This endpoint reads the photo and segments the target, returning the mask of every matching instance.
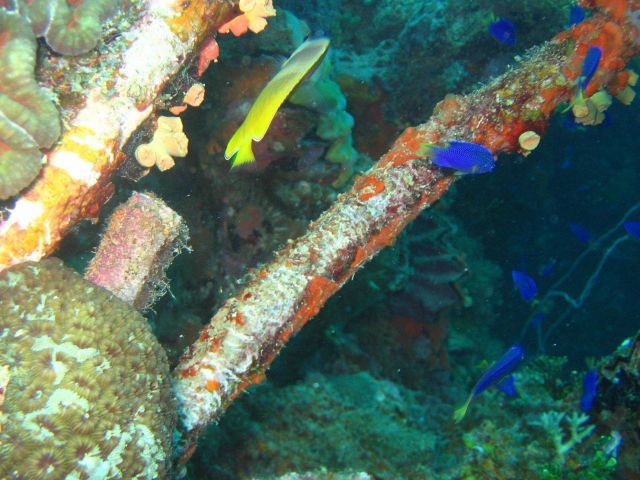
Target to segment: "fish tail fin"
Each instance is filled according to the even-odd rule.
[[[427,143],[422,143],[416,153],[416,154],[422,157],[427,157],[429,154],[432,148],[436,146],[435,144]]]
[[[248,140],[240,144],[237,149],[235,153],[231,156],[230,160],[231,164],[231,168],[233,168],[244,164],[251,163],[255,161],[255,157],[252,150],[252,140],[248,138]]]
[[[455,422],[455,423],[459,423],[465,416],[473,397],[473,395],[470,395],[466,402],[461,406],[454,411],[453,418]]]
[[[584,90],[583,88],[579,86],[577,91],[574,97],[572,98],[567,107],[566,107],[559,113],[565,113],[571,110],[575,106],[573,105],[584,103],[585,99],[584,94]]]

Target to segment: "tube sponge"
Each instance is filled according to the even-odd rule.
[[[6,199],[16,194],[30,183],[38,173],[43,163],[43,156],[38,149],[51,147],[60,135],[60,124],[56,106],[45,90],[40,87],[33,77],[36,60],[36,39],[27,21],[16,13],[0,9],[0,199]]]

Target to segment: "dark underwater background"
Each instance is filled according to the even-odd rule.
[[[580,409],[584,373],[637,333],[640,325],[640,240],[626,234],[621,221],[640,221],[639,116],[637,101],[629,106],[614,102],[603,125],[579,127],[557,112],[538,148],[527,157],[502,154],[493,173],[462,178],[436,205],[422,214],[395,243],[359,272],[289,344],[270,369],[266,381],[238,399],[218,424],[210,427],[186,470],[189,479],[275,478],[293,472],[313,474],[286,478],[467,479],[577,479],[638,478],[638,444],[620,442],[620,427],[607,416],[600,390],[591,411]],[[155,191],[188,221],[193,252],[179,256],[170,270],[170,293],[155,306],[150,319],[173,364],[225,297],[237,290],[248,269],[266,262],[290,238],[294,238],[387,149],[403,128],[427,121],[435,104],[449,93],[467,93],[504,71],[520,55],[567,27],[571,2],[558,0],[465,1],[461,0],[277,0],[278,15],[263,34],[221,39],[221,61],[204,76],[209,94],[204,107],[184,114],[191,154],[167,175],[149,175],[136,182],[135,172],[122,171],[117,195],[124,199],[133,188]],[[332,43],[324,74],[329,86],[322,94],[329,107],[314,110],[307,99],[286,103],[263,143],[271,146],[253,170],[230,171],[221,157],[226,139],[240,121],[238,104],[257,95],[271,74],[305,34],[328,36]],[[522,344],[527,356],[514,374],[517,394],[510,398],[494,387],[476,396],[462,422],[455,424],[451,417],[484,372],[513,344]],[[68,262],[82,268],[98,239],[100,225],[84,225],[64,241],[62,252]],[[499,42],[487,32],[493,18],[509,18],[516,27],[517,39],[513,48]],[[512,270],[525,272],[537,281],[538,293],[534,302],[524,302],[512,281]],[[339,115],[327,119],[336,132],[322,133],[317,124],[326,113],[348,112],[354,124]],[[578,309],[553,292],[584,298]],[[634,391],[628,391],[627,404],[640,406]],[[610,250],[616,239],[629,237]]]

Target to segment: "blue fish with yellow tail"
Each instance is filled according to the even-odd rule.
[[[593,46],[589,48],[584,59],[580,76],[578,80],[578,85],[581,90],[585,90],[596,72],[602,56],[602,52],[601,47]]]
[[[581,107],[586,107],[586,101],[584,97],[584,92],[597,70],[602,56],[602,48],[595,46],[591,46],[587,52],[583,61],[581,72],[577,80],[578,91],[566,109],[562,110],[563,113],[570,110],[576,106]]]
[[[602,55],[602,48],[595,46],[591,46],[587,52],[583,61],[581,72],[577,80],[578,86],[578,90],[576,95],[572,101],[570,106],[579,105],[585,102],[584,96],[584,92],[592,79],[598,68]]]
[[[495,160],[492,153],[484,146],[476,143],[460,141],[450,141],[447,145],[443,147],[428,145],[429,153],[432,164],[445,168],[451,168],[466,174],[478,174],[491,172],[495,167]]]
[[[473,388],[467,400],[462,406],[455,410],[453,417],[456,423],[460,422],[464,417],[472,400],[484,391],[491,387],[500,383],[514,371],[522,361],[525,355],[523,348],[517,344],[510,347],[508,351],[485,372]]]

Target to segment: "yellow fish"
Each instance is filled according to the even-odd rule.
[[[306,41],[297,48],[282,66],[280,70],[268,83],[256,99],[243,122],[231,138],[225,150],[225,159],[231,160],[231,168],[255,161],[255,157],[252,150],[252,141],[261,142],[268,129],[278,109],[298,84],[321,62],[329,47],[329,39],[319,38]]]

